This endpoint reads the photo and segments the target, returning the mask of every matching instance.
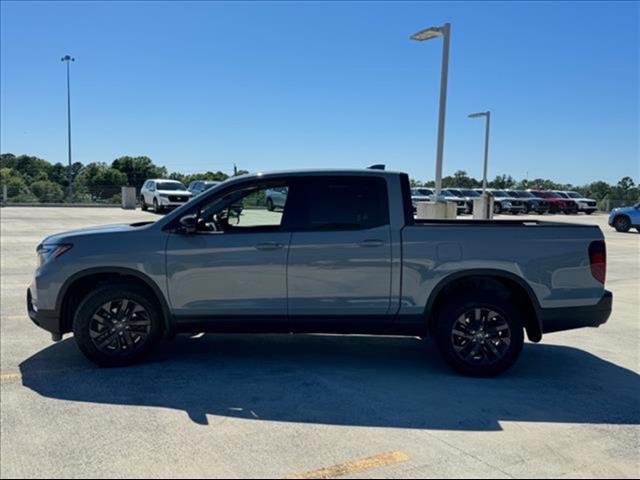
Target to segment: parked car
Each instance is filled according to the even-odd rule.
[[[597,204],[596,200],[592,199],[586,198],[581,194],[577,192],[573,191],[563,191],[565,192],[560,192],[576,202],[578,206],[578,213],[582,212],[588,215],[590,215],[597,210]]]
[[[634,228],[640,233],[640,202],[631,207],[616,208],[611,211],[608,220],[609,225],[615,228],[619,232],[628,232],[630,228]]]
[[[473,214],[473,202],[474,198],[476,198],[481,195],[472,190],[468,190],[456,188],[449,188],[448,186],[447,191],[456,197],[465,201],[466,202],[464,213],[469,214]],[[472,195],[468,193],[472,191]]]
[[[193,194],[187,190],[181,182],[173,180],[161,179],[149,179],[143,185],[140,195],[140,202],[142,210],[146,211],[151,206],[155,212],[160,212],[180,206],[187,202],[192,198]]]
[[[423,187],[419,187],[411,189],[412,200],[413,198],[414,212],[416,209],[416,203],[419,201],[429,201],[435,196],[435,189]],[[447,202],[452,202],[456,203],[456,213],[459,214],[465,213],[467,209],[467,205],[465,201],[447,190],[448,189],[442,189],[441,194]]]
[[[195,196],[200,194],[206,190],[220,184],[220,181],[196,180],[189,183],[188,190]]]
[[[507,193],[508,194],[515,198],[518,198],[522,200],[524,207],[524,213],[529,213],[534,212],[539,214],[543,214],[549,212],[549,204],[542,198],[536,196],[530,192],[522,190],[508,190]]]
[[[73,332],[78,347],[89,359],[102,366],[126,365],[143,360],[162,338],[181,332],[211,332],[334,333],[433,336],[443,356],[454,368],[468,375],[495,375],[512,366],[522,351],[525,332],[534,343],[550,332],[603,324],[610,317],[612,294],[605,290],[606,256],[604,236],[597,226],[528,221],[414,220],[408,175],[377,170],[327,171],[268,173],[235,177],[154,222],[114,225],[56,234],[45,238],[37,248],[38,266],[27,292],[27,311],[32,320],[59,341],[65,333]],[[234,216],[232,205],[247,198],[262,198],[266,189],[289,187],[285,211]]]
[[[268,189],[266,192],[266,206],[269,211],[273,211],[277,208],[284,208],[286,202],[288,191],[287,187],[278,187],[276,188]]]
[[[553,213],[576,214],[578,210],[578,204],[574,201],[556,191],[537,190],[533,189],[528,191],[537,197],[543,198],[549,205],[549,213]]]
[[[525,211],[524,203],[521,199],[513,197],[504,191],[495,189],[487,189],[493,197],[494,205],[493,209],[495,214],[510,213],[516,215]],[[476,192],[481,193],[483,189],[476,189]]]

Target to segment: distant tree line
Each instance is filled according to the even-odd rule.
[[[595,181],[585,185],[562,184],[551,180],[542,178],[517,180],[509,175],[500,175],[487,182],[488,188],[501,189],[514,189],[518,190],[535,189],[570,191],[576,191],[588,198],[598,201],[599,207],[604,209],[608,203],[612,207],[637,203],[640,199],[640,186],[636,185],[631,177],[627,176],[623,177],[617,184],[613,185],[603,181]],[[442,188],[482,188],[482,180],[471,177],[464,170],[458,170],[453,175],[442,178]],[[412,186],[435,187],[435,181],[420,182],[411,179]]]
[[[40,202],[47,203],[70,202],[89,202],[120,203],[121,186],[133,186],[139,190],[146,179],[153,178],[168,178],[180,181],[187,185],[194,180],[208,180],[221,181],[227,179],[230,175],[221,171],[186,174],[178,172],[168,172],[166,167],[157,165],[147,156],[125,156],[115,159],[111,163],[95,162],[84,165],[78,161],[70,167],[61,163],[53,164],[45,160],[33,156],[5,153],[0,156],[0,185],[7,185],[8,202]],[[516,180],[509,175],[501,175],[488,182],[488,187],[502,189],[519,189],[538,188],[552,190],[575,190],[588,197],[596,199],[602,205],[609,200],[614,207],[620,204],[632,204],[640,200],[640,189],[630,177],[624,177],[615,186],[603,181],[597,181],[581,186],[557,183],[548,179]],[[469,176],[465,171],[460,170],[451,175],[443,178],[442,187],[478,188],[482,186],[482,181]],[[69,170],[71,174],[73,189],[73,198],[69,199],[67,191]],[[411,179],[412,186],[435,186],[433,181],[421,182]],[[238,170],[235,175],[249,173],[244,170]]]
[[[150,158],[145,156],[132,157],[128,156],[119,157],[109,164],[101,162],[95,162],[84,165],[79,162],[74,163],[71,167],[58,163],[52,164],[45,160],[33,156],[23,155],[17,156],[10,153],[0,155],[0,185],[6,185],[8,201],[13,203],[30,202],[56,203],[63,202],[88,202],[119,203],[121,199],[121,186],[133,186],[139,190],[146,179],[153,178],[168,178],[178,180],[187,185],[194,180],[213,180],[222,181],[230,176],[222,171],[189,174],[174,172],[169,173],[165,167],[154,164]],[[71,171],[73,198],[68,198],[68,172]],[[241,170],[235,174],[239,175],[248,172]]]

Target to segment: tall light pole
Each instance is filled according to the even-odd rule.
[[[490,121],[491,114],[490,110],[485,112],[481,112],[475,113],[468,115],[469,118],[474,118],[485,117],[486,119],[485,135],[484,154],[483,185],[482,183],[483,195],[484,195],[486,191],[487,183],[488,155],[489,143]]]
[[[71,124],[70,101],[70,70],[69,66],[70,62],[76,61],[74,60],[76,59],[68,55],[63,56],[60,61],[66,62],[67,80],[67,96],[68,130],[68,197],[70,201],[72,198],[72,169],[71,146]]]
[[[447,85],[448,79],[449,48],[450,42],[450,33],[451,27],[450,23],[446,23],[439,27],[430,27],[414,34],[410,38],[417,41],[424,41],[439,37],[443,37],[440,96],[439,109],[438,132],[435,183],[435,201],[442,201],[441,189],[442,185],[442,167],[443,161],[444,139]]]

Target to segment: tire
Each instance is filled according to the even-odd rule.
[[[132,365],[142,361],[153,349],[161,339],[163,321],[160,311],[147,291],[135,285],[123,284],[101,286],[87,295],[76,311],[73,322],[74,337],[79,349],[89,360],[102,367],[112,367]]]
[[[267,198],[266,202],[267,210],[270,211],[274,211],[275,207],[272,199],[271,198]]]
[[[502,208],[500,204],[498,203],[494,203],[494,209],[493,207],[494,214],[500,214],[502,212]]]
[[[438,311],[434,328],[435,340],[444,359],[453,369],[465,375],[477,377],[492,377],[504,372],[513,366],[519,357],[524,343],[524,331],[518,310],[509,299],[509,291],[502,295],[496,291],[480,290],[447,301]]]
[[[588,215],[592,215],[593,211],[592,210],[588,210],[584,212]]]
[[[631,222],[629,217],[625,215],[619,215],[614,219],[613,224],[614,227],[616,231],[625,233],[628,232],[631,227]]]
[[[140,200],[141,206],[141,210],[143,211],[147,211],[148,209],[148,207],[145,201],[144,196],[141,196]]]
[[[159,213],[161,212],[161,208],[159,207],[158,202],[156,198],[154,198],[153,201],[153,208],[155,213]]]

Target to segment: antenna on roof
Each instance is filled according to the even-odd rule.
[[[369,165],[368,169],[379,170],[385,170],[386,166],[383,164],[375,164],[370,166]]]

